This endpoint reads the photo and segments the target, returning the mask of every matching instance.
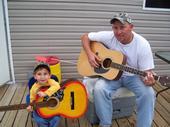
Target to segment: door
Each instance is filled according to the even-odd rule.
[[[8,52],[7,38],[7,34],[5,24],[5,18],[3,6],[3,0],[0,0],[0,85],[1,85],[9,81],[10,81],[10,69],[9,71],[10,66]]]

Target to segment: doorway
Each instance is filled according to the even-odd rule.
[[[4,8],[3,4],[4,6],[4,1],[2,0],[0,0],[0,85],[2,85],[9,81],[10,81],[11,77],[10,79],[10,66],[8,45],[7,40],[8,42],[7,35],[7,31],[5,21],[5,13]]]

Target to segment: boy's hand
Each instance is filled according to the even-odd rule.
[[[41,91],[40,90],[37,94],[41,97],[43,97],[47,96],[47,94]]]
[[[29,112],[32,112],[33,110],[33,108],[30,104],[27,108],[28,113]]]

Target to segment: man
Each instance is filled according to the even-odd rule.
[[[152,122],[154,114],[155,94],[153,88],[151,87],[155,82],[153,75],[152,69],[154,68],[154,64],[153,59],[151,48],[147,40],[138,34],[133,31],[133,27],[132,20],[127,13],[121,13],[114,16],[110,21],[113,31],[107,31],[93,32],[84,34],[81,38],[84,49],[88,57],[89,63],[94,67],[98,67],[101,60],[95,53],[93,53],[90,47],[90,41],[97,41],[103,43],[107,47],[112,50],[117,50],[123,53],[127,58],[127,66],[138,69],[142,71],[145,71],[147,75],[145,77],[141,77],[127,72],[123,72],[123,74],[119,80],[108,80],[103,78],[99,78],[95,85],[94,90],[94,102],[96,110],[96,113],[100,121],[100,127],[110,127],[112,123],[112,112],[113,114],[112,105],[112,100],[111,96],[116,90],[122,86],[126,87],[134,93],[136,97],[137,111],[137,127],[151,127]]]

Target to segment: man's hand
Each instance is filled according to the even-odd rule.
[[[155,84],[155,80],[152,72],[150,71],[146,71],[146,75],[147,74],[143,79],[144,83],[148,86],[153,86]]]
[[[100,64],[101,60],[97,55],[98,54],[95,54],[92,52],[88,54],[88,58],[89,62],[90,63],[92,67],[97,67],[95,68],[99,67],[99,62]]]

